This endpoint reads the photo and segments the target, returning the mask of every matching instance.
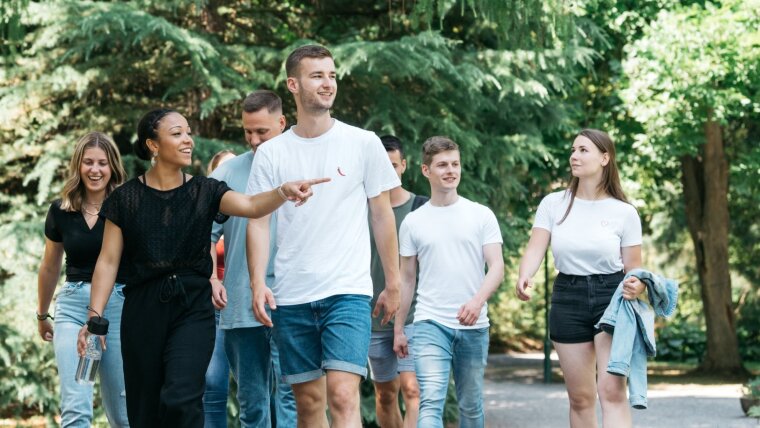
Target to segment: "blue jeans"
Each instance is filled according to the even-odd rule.
[[[224,330],[225,338],[225,349],[233,375],[238,383],[237,397],[240,405],[240,423],[242,427],[272,427],[272,420],[276,418],[276,427],[296,427],[296,411],[294,395],[289,385],[284,383],[275,381],[279,376],[278,352],[269,327],[259,327],[239,328]]]
[[[77,352],[77,339],[79,331],[89,318],[86,307],[89,305],[91,284],[87,282],[65,282],[56,299],[55,308],[54,337],[53,341],[61,390],[61,427],[90,427],[93,415],[93,386],[76,384],[75,375],[79,358]],[[109,299],[103,316],[110,322],[106,343],[106,349],[103,354],[99,370],[102,401],[110,426],[115,427],[128,427],[125,390],[121,350],[120,335],[121,314],[124,301],[123,284],[116,284]]]
[[[284,381],[292,384],[308,382],[322,377],[326,370],[336,370],[357,374],[363,377],[367,375],[367,363],[371,329],[370,297],[362,295],[336,295],[308,303],[295,305],[279,306],[272,314],[275,338],[281,351],[280,362]]]
[[[204,412],[205,419],[204,424],[204,428],[227,428],[227,402],[229,383],[229,374],[230,370],[226,355],[224,348],[224,330],[219,328],[219,322],[220,312],[215,310],[216,336],[213,353],[206,374],[205,380],[206,384],[203,398]]]
[[[453,329],[429,320],[414,322],[414,350],[416,374],[420,389],[420,404],[417,428],[443,427],[443,411],[452,367],[460,415],[460,427],[484,427],[483,388],[484,373],[487,361],[489,339],[488,328],[472,329]]]

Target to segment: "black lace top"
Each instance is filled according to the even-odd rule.
[[[132,274],[128,286],[135,286],[155,278],[166,276],[173,273],[193,271],[205,277],[210,277],[212,269],[210,254],[211,225],[219,211],[221,198],[230,188],[223,182],[196,175],[179,187],[168,191],[161,191],[149,187],[136,178],[115,189],[104,202],[100,214],[122,229],[125,257],[131,262]]]

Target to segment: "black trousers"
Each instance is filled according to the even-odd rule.
[[[211,301],[211,289],[208,279],[196,274],[173,274],[139,285],[126,287],[121,326],[121,336],[128,419],[131,426],[137,428],[204,427],[204,416],[202,398],[205,386],[205,374],[213,351],[215,336],[214,310]]]

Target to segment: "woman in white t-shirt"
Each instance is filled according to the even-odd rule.
[[[587,129],[580,132],[573,142],[570,157],[572,176],[568,189],[547,195],[539,205],[529,242],[520,264],[516,293],[522,301],[530,298],[531,279],[538,269],[550,242],[558,274],[554,283],[550,316],[550,336],[558,354],[570,402],[570,427],[597,427],[595,406],[597,392],[601,403],[604,427],[630,427],[632,423],[626,393],[625,378],[606,373],[611,346],[612,336],[593,327],[601,317],[626,272],[641,265],[641,223],[636,209],[628,203],[620,185],[614,145],[610,137],[602,131]],[[644,285],[634,276],[625,282],[623,296],[627,299],[635,299],[644,289]]]

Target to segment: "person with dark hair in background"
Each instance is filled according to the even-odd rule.
[[[227,428],[227,400],[229,393],[229,364],[224,348],[224,331],[219,328],[220,308],[215,305],[216,336],[214,348],[210,362],[206,372],[203,400],[205,421],[205,428]],[[221,281],[224,276],[224,240],[220,239],[216,244],[212,243],[211,248],[211,255],[215,269],[212,269],[212,278],[217,278]],[[228,160],[235,158],[234,151],[226,149],[216,153],[209,162],[207,169],[207,176],[211,176],[212,172]]]
[[[218,277],[211,276],[212,296],[215,307],[221,308],[220,327],[224,335],[224,348],[238,386],[237,397],[240,404],[239,420],[242,427],[262,427],[277,426],[287,428],[296,426],[296,410],[295,399],[290,385],[281,381],[278,351],[269,326],[262,325],[254,316],[252,308],[252,294],[246,254],[246,230],[249,219],[242,217],[232,217],[223,224],[215,223],[212,228],[211,242],[224,242],[227,269],[223,284]],[[242,122],[245,139],[251,149],[220,166],[210,176],[226,183],[235,191],[245,191],[257,148],[274,137],[281,134],[286,124],[282,111],[282,102],[277,94],[268,90],[258,90],[249,94],[242,102]],[[267,266],[266,283],[271,284],[274,279],[272,262],[277,251],[273,238],[270,242],[270,259]],[[276,215],[272,214],[269,229],[273,237],[276,226]]]
[[[372,321],[372,331],[369,349],[369,364],[375,391],[375,399],[378,424],[385,428],[416,427],[419,402],[419,386],[415,375],[414,358],[411,352],[405,358],[398,357],[393,349],[394,339],[393,324],[384,325],[375,317]],[[395,219],[397,231],[406,216],[428,201],[428,197],[414,194],[400,186],[390,190],[390,199]],[[400,180],[407,167],[407,163],[401,142],[396,136],[386,135],[379,137]],[[373,300],[370,306],[374,306],[385,285],[385,279],[383,269],[372,234],[371,235],[371,273],[373,285]],[[413,334],[413,315],[406,318],[404,329],[411,345]],[[399,406],[399,390],[402,394],[406,410],[403,420]],[[410,311],[412,315],[416,299],[416,289]]]
[[[311,186],[330,179],[318,179],[284,183],[271,190],[250,196],[230,191],[226,184],[213,179],[185,174],[181,169],[191,165],[194,144],[187,120],[173,109],[158,109],[146,113],[138,124],[135,152],[142,159],[150,159],[153,165],[147,172],[116,189],[103,204],[100,214],[106,218],[103,244],[93,277],[89,310],[95,317],[103,313],[114,283],[122,253],[135,269],[125,288],[125,298],[121,324],[121,338],[129,422],[136,427],[202,427],[204,423],[202,400],[205,373],[213,350],[215,337],[214,314],[209,280],[212,268],[209,240],[212,222],[219,214],[258,217],[268,214],[289,200],[301,206],[312,194]],[[83,356],[88,332],[85,326],[79,332],[78,351]]]
[[[558,274],[554,282],[549,320],[550,336],[557,351],[570,403],[570,427],[597,427],[595,404],[597,395],[601,404],[604,427],[631,427],[632,423],[626,392],[626,378],[608,373],[607,368],[613,336],[596,327],[626,272],[641,266],[642,224],[636,209],[628,202],[620,184],[613,140],[604,132],[586,128],[575,137],[569,156],[572,175],[569,187],[565,190],[549,194],[539,204],[530,238],[520,264],[516,293],[521,300],[530,300],[531,279],[538,269],[550,242]],[[624,281],[623,298],[633,300],[644,291],[644,283],[632,276]]]
[[[77,334],[88,318],[86,307],[90,300],[90,291],[93,274],[102,243],[105,220],[99,214],[104,199],[126,179],[118,149],[109,136],[99,132],[89,132],[77,141],[69,166],[68,176],[63,188],[62,198],[51,203],[45,223],[45,250],[38,277],[38,328],[43,341],[53,341],[61,390],[61,427],[90,427],[93,416],[93,386],[78,384],[75,380],[78,358],[75,346]],[[113,331],[108,349],[104,352],[99,371],[102,401],[109,424],[113,427],[128,427],[119,333],[119,325],[124,299],[123,290],[127,275],[126,264],[121,264],[115,275],[115,283],[104,315],[113,320],[111,327]],[[48,312],[59,277],[64,252],[66,256],[66,280],[56,299],[55,330],[49,319],[53,318]]]
[[[278,248],[274,264],[275,280],[270,289],[265,281],[269,254],[269,222],[267,216],[248,222],[248,254],[255,317],[264,325],[272,327],[279,351],[282,375],[295,391],[299,427],[327,427],[325,407],[329,404],[332,425],[338,427],[361,425],[359,386],[361,378],[365,376],[370,335],[372,284],[369,265],[370,249],[367,216],[371,214],[371,224],[385,273],[386,287],[379,297],[373,315],[384,312],[383,323],[387,323],[398,309],[399,287],[397,236],[388,191],[401,184],[391,165],[379,139],[375,134],[346,124],[332,118],[329,114],[337,92],[336,69],[331,53],[323,46],[307,45],[295,49],[286,60],[287,87],[296,100],[297,125],[258,148],[247,188],[248,193],[260,192],[278,182],[316,174],[333,176],[332,184],[323,187],[305,210],[297,211],[286,205],[277,212],[276,240]]]

